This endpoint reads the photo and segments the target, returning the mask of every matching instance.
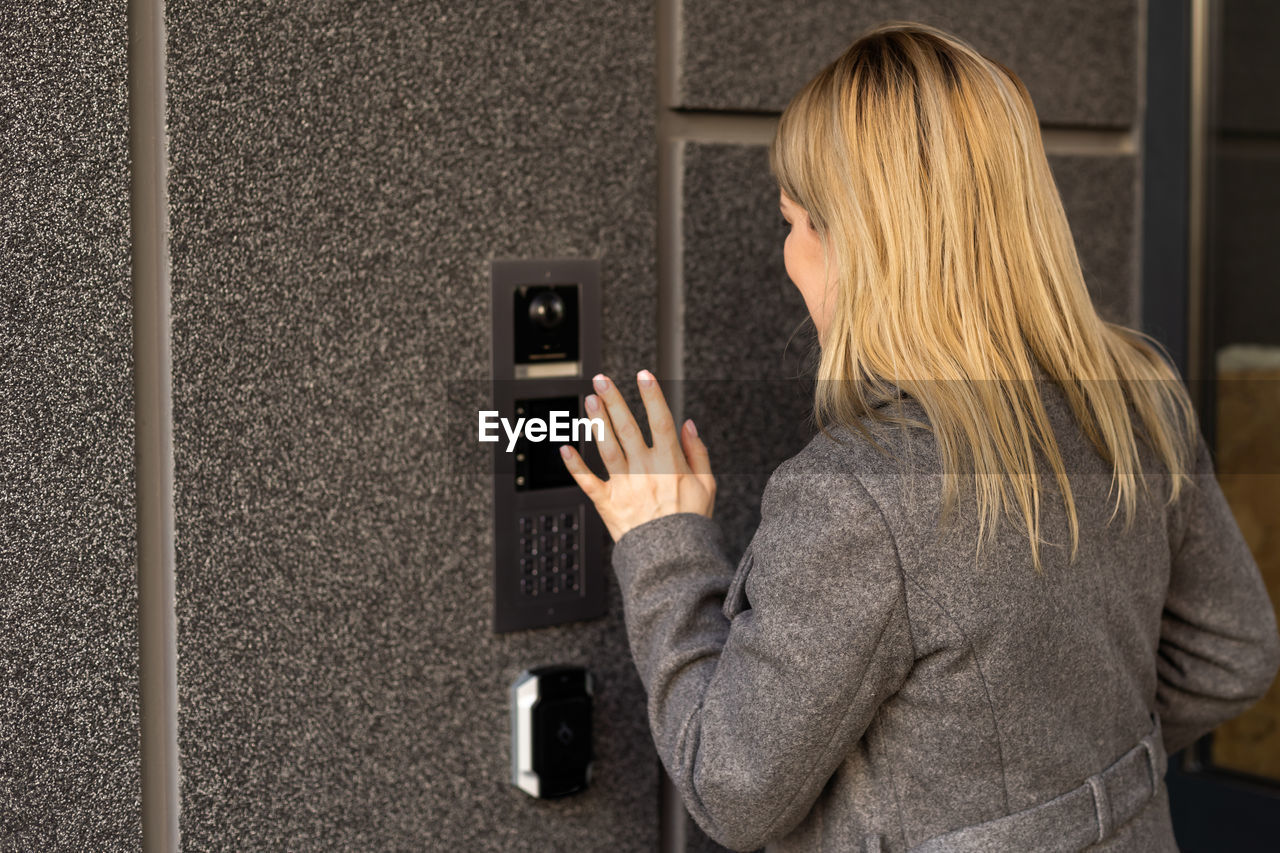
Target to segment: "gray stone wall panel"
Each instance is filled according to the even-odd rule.
[[[126,19],[124,2],[17,5],[0,20],[0,309],[0,637],[0,850],[137,850],[141,843],[132,325],[130,270]]]
[[[362,6],[168,3],[178,575],[181,826],[185,849],[478,850],[612,849],[643,852],[657,847],[658,764],[612,578],[607,619],[505,635],[493,635],[489,476],[457,461],[476,456],[450,443],[447,422],[476,417],[445,408],[489,375],[489,260],[498,257],[600,257],[604,283],[604,360],[618,379],[654,362],[656,166],[652,11],[629,3],[575,4],[530,14],[526,3],[491,0],[478,7],[390,2]],[[560,801],[537,802],[510,785],[507,687],[522,668],[554,661],[586,664],[598,677],[595,780],[589,792]]]
[[[1139,17],[1137,0],[1065,0],[1049,3],[1024,0],[863,0],[853,3],[830,0],[807,0],[782,6],[769,0],[688,0],[683,5],[679,108],[780,112],[800,87],[827,63],[835,59],[864,30],[889,20],[913,20],[956,33],[981,51],[1013,69],[1026,84],[1044,124],[1126,128],[1134,122],[1137,110]]]
[[[1139,164],[1136,157],[1120,155],[1050,155],[1048,159],[1071,227],[1087,286],[1096,308],[1104,320],[1138,327],[1138,270],[1139,242],[1137,185]]]

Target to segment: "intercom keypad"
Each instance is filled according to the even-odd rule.
[[[522,596],[527,599],[540,600],[550,596],[577,596],[581,588],[581,573],[579,540],[580,530],[579,512],[574,510],[520,516],[517,521],[518,549],[520,560]]]

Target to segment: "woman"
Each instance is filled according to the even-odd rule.
[[[617,389],[600,376],[587,408],[610,425],[599,448],[610,478],[602,482],[566,447],[566,464],[616,539],[613,560],[657,750],[694,821],[729,849],[901,851],[1176,850],[1163,778],[1168,756],[1250,705],[1266,691],[1280,665],[1280,635],[1259,571],[1220,491],[1184,387],[1145,335],[1101,320],[1089,299],[1027,91],[1012,72],[936,29],[901,23],[863,35],[805,86],[783,113],[770,153],[789,233],[785,268],[805,300],[822,344],[814,411],[822,432],[771,475],[763,496],[760,525],[735,572],[711,514],[716,490],[706,449],[689,421],[678,438],[658,384],[644,371],[639,382],[655,446],[649,449]]]

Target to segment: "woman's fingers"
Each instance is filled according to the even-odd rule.
[[[692,420],[687,420],[682,431],[682,437],[684,449],[690,468],[713,498],[715,494],[715,481],[711,469],[708,450],[697,433]]]
[[[648,448],[627,404],[614,384],[601,373],[593,378],[593,384],[608,413],[608,419],[620,445],[628,460],[628,465],[641,458]]]
[[[675,471],[662,471],[659,473],[687,473],[690,469],[685,462],[684,457],[669,408],[659,384],[654,376],[648,370],[642,370],[637,375],[637,382],[645,408],[655,451],[659,453],[661,460],[674,464]]]
[[[601,480],[590,470],[576,450],[569,445],[562,445],[560,451],[565,464],[571,475],[587,497],[595,502],[603,496],[607,487],[605,482]]]
[[[604,422],[603,437],[597,441],[599,454],[608,472],[611,477],[628,473],[628,465],[627,460],[615,437],[610,417],[597,395],[588,395],[585,400],[588,418],[600,418]]]

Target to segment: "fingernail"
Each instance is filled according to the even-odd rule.
[[[692,437],[697,437],[697,430],[695,425],[691,418],[687,422],[686,421],[689,433]]]
[[[568,445],[562,445],[559,450],[560,450],[560,455],[567,461],[570,457],[570,450]]]
[[[638,380],[641,387],[648,387],[652,385],[654,378],[652,374],[646,369],[644,369],[637,374]]]
[[[608,389],[608,379],[602,374],[597,374],[593,379],[593,384],[597,391],[602,392],[602,393]]]
[[[588,395],[585,400],[586,409],[590,412],[596,412],[599,406],[598,399],[595,395]]]

